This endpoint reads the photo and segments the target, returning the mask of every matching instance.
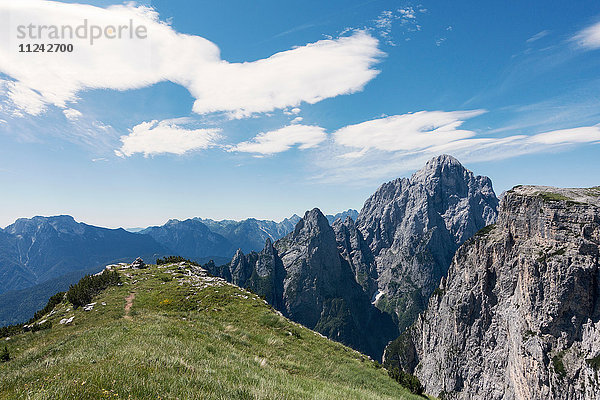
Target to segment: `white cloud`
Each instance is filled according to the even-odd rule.
[[[383,39],[386,44],[393,46],[397,45],[392,36],[392,33],[395,22],[398,20],[403,29],[403,33],[410,32],[419,31],[421,28],[417,21],[417,13],[424,13],[428,10],[421,8],[416,10],[412,7],[405,7],[394,11],[390,10],[385,10],[380,13],[377,18],[373,21],[375,30],[379,36]],[[406,38],[405,40],[410,40],[410,38]]]
[[[128,4],[103,8],[87,5],[38,0],[0,0],[0,14],[3,20],[10,21],[7,28],[0,30],[0,71],[18,82],[4,90],[16,106],[29,114],[40,114],[49,104],[65,109],[68,103],[77,101],[78,92],[89,89],[103,89],[124,90],[146,87],[163,81],[170,81],[186,87],[195,98],[193,110],[200,114],[222,112],[238,117],[290,107],[296,107],[303,102],[315,103],[324,99],[359,91],[379,73],[374,67],[383,54],[378,48],[378,40],[364,32],[356,32],[350,36],[320,41],[291,49],[257,61],[241,63],[230,63],[221,59],[219,48],[213,43],[199,36],[178,33],[167,23],[160,21],[158,13],[150,8]],[[74,46],[73,53],[18,53],[18,44],[39,43],[39,39],[17,40],[17,26],[22,25],[67,25],[77,28],[86,18],[90,25],[102,27],[128,25],[147,27],[147,38],[129,38],[115,39],[99,39],[91,46],[88,39],[68,39]]]
[[[325,99],[343,94],[349,94],[362,90],[365,84],[374,78],[379,72],[371,68],[382,54],[377,48],[377,40],[365,33],[359,32],[349,37],[344,37],[334,40],[324,40],[277,54],[269,58],[251,63],[235,64],[222,63],[213,65],[205,70],[201,78],[192,83],[189,90],[197,99],[194,105],[194,111],[201,114],[218,111],[230,111],[235,117],[244,117],[253,113],[271,111],[275,109],[299,105],[302,101],[313,104]]]
[[[471,131],[458,129],[466,119],[471,118],[486,112],[482,110],[458,111],[453,112],[435,111],[431,112],[425,111],[401,115],[390,116],[344,127],[334,133],[335,142],[339,145],[358,149],[362,152],[371,149],[386,151],[413,151],[422,150],[428,147],[449,143],[454,141],[471,137],[476,134]],[[356,156],[356,152],[350,155]]]
[[[303,118],[301,117],[298,117],[294,118],[291,122],[292,124],[296,124],[302,122],[303,120]]]
[[[551,32],[548,30],[543,30],[534,35],[528,39],[527,38],[526,43],[532,43],[541,39],[549,34]]]
[[[269,155],[282,152],[289,150],[292,146],[297,145],[301,149],[312,149],[327,139],[327,135],[324,128],[316,126],[310,126],[297,124],[284,127],[278,130],[260,133],[250,141],[242,142],[231,148],[227,151],[244,152],[265,155]]]
[[[169,153],[174,154],[181,155],[193,150],[207,149],[216,145],[220,137],[220,129],[187,129],[175,124],[171,121],[163,121],[159,122],[155,120],[150,122],[144,122],[132,128],[129,135],[121,137],[122,147],[114,153],[121,157],[128,157],[138,153],[142,153],[146,156]]]
[[[441,111],[427,111],[381,118],[342,128],[335,132],[328,146],[324,146],[314,154],[313,162],[316,169],[315,179],[322,182],[353,183],[358,184],[396,177],[405,172],[415,169],[432,156],[446,153],[454,155],[464,162],[476,162],[505,159],[522,155],[550,151],[560,151],[576,145],[589,144],[600,144],[600,125],[588,126],[550,131],[531,135],[516,135],[501,137],[485,136],[470,130],[460,129],[464,121],[482,113],[482,110],[445,112]]]
[[[585,127],[570,129],[559,130],[542,133],[533,136],[528,140],[532,143],[537,143],[549,145],[586,143],[600,142],[600,125],[597,126]]]
[[[73,121],[78,120],[82,115],[83,114],[79,111],[75,109],[69,108],[63,110],[63,113],[68,120]]]
[[[572,40],[576,42],[580,47],[587,49],[596,49],[600,48],[600,21],[582,30],[575,35]]]
[[[14,116],[23,116],[22,112],[32,115],[40,115],[45,109],[46,103],[41,95],[27,86],[19,82],[17,82],[4,80],[0,82],[0,91],[3,91],[8,100],[9,108]]]
[[[407,7],[403,9],[399,9],[398,11],[403,18],[411,19],[415,19],[416,18],[415,14],[415,10],[411,7]]]

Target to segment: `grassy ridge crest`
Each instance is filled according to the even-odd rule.
[[[52,329],[14,335],[4,342],[10,350],[11,360],[0,365],[0,399],[99,399],[103,398],[158,399],[417,399],[422,397],[413,395],[390,378],[381,366],[363,355],[286,319],[255,295],[203,272],[195,266],[183,263],[151,266],[142,270],[122,269],[118,271],[122,285],[109,287],[93,298],[94,305],[92,311],[85,311],[85,307],[74,308],[65,298],[42,318],[52,322]],[[126,319],[124,305],[134,296]]]

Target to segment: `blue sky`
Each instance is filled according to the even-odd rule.
[[[475,173],[491,177],[497,194],[517,184],[592,186],[600,184],[600,3],[596,1],[562,2],[376,1],[158,1],[134,4],[108,1],[61,2],[37,1],[0,1],[0,161],[0,183],[4,193],[0,202],[0,227],[22,216],[69,214],[86,223],[114,227],[136,227],[164,223],[168,218],[256,218],[280,219],[316,206],[329,213],[360,206],[383,181],[409,175],[438,153],[453,154]],[[130,20],[147,27],[147,38],[98,39],[94,45],[77,38],[60,41],[74,44],[73,54],[18,54],[18,44],[52,42],[51,38],[16,38],[19,24],[77,25],[85,18],[103,28]]]

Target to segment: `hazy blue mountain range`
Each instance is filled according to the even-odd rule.
[[[162,226],[142,229],[136,233],[120,229],[108,229],[76,222],[71,216],[37,217],[17,220],[14,224],[0,230],[0,325],[19,322],[25,320],[46,302],[48,297],[76,282],[86,273],[94,272],[107,264],[115,262],[130,262],[139,256],[152,263],[158,257],[166,255],[180,255],[202,263],[212,259],[218,264],[225,264],[239,247],[248,252],[262,249],[266,238],[277,240],[293,230],[300,217],[294,215],[279,222],[250,219],[239,221],[226,220],[218,221],[196,218],[183,221],[171,220]],[[352,209],[336,215],[352,215]]]
[[[258,251],[263,249],[265,241],[269,239],[274,242],[293,231],[296,225],[301,219],[298,215],[294,215],[279,222],[251,218],[239,221],[231,220],[218,220],[195,218],[181,221],[173,219],[161,226],[155,226],[139,231],[140,234],[147,234],[151,236],[159,243],[171,250],[175,254],[192,259],[210,257],[217,258],[226,257],[231,258],[239,248],[244,252]],[[352,209],[325,217],[331,225],[336,219],[349,217],[355,220],[358,215],[357,211]]]
[[[189,219],[182,221],[173,219],[168,221],[165,225],[150,227],[139,232],[140,235],[148,235],[169,249],[172,254],[194,259],[195,258],[210,256],[226,256],[235,251],[233,243],[221,235],[212,231],[204,224],[198,220],[194,219]]]
[[[32,316],[38,310],[42,309],[46,304],[48,299],[53,295],[58,292],[67,290],[71,284],[75,283],[85,275],[96,273],[101,267],[96,266],[92,268],[76,270],[72,272],[25,289],[13,290],[0,294],[0,326],[10,325],[20,323]]]
[[[20,219],[4,229],[0,235],[0,293],[30,287],[78,270],[100,267],[110,262],[121,260],[125,261],[136,255],[151,257],[169,251],[147,235],[137,235],[121,229],[110,229],[97,227],[77,222],[70,216],[56,216],[54,217],[36,217],[29,219]]]

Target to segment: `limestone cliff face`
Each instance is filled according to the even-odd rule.
[[[427,310],[408,331],[387,350],[386,363],[400,365],[420,378],[428,393],[446,398],[477,399],[600,399],[600,282],[599,259],[600,229],[600,189],[564,189],[524,186],[509,191],[502,200],[497,224],[482,230],[457,251],[448,274],[430,300]]]
[[[371,252],[362,235],[351,218],[347,217],[343,222],[341,219],[336,220],[332,226],[336,236],[338,251],[341,256],[350,266],[356,282],[360,284],[364,291],[371,297],[376,291],[377,287],[376,283],[377,275],[375,260]]]
[[[480,229],[496,220],[498,201],[495,195],[489,178],[475,175],[464,167],[454,157],[443,155],[429,161],[424,168],[414,174],[410,179],[402,178],[384,184],[366,201],[356,221],[356,225],[369,249],[363,254],[368,264],[372,256],[376,265],[376,273],[368,275],[370,282],[363,284],[376,298],[378,308],[397,316],[400,330],[410,325],[425,308],[431,294],[446,273],[457,248]]]

